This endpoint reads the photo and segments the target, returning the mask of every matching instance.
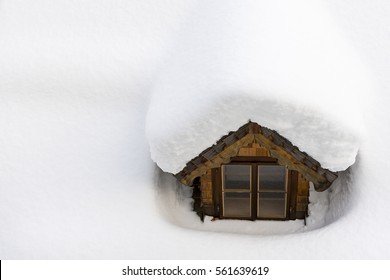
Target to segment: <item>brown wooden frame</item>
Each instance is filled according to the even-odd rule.
[[[219,187],[221,193],[220,196],[221,202],[220,206],[221,208],[220,212],[220,216],[226,219],[228,218],[223,216],[224,208],[224,201],[225,201],[224,197],[224,193],[229,192],[242,192],[240,191],[224,191],[223,188],[224,182],[223,177],[224,175],[223,166],[236,165],[240,165],[249,166],[250,168],[250,176],[251,174],[250,183],[250,187],[249,191],[250,196],[250,216],[248,217],[242,217],[238,216],[234,217],[229,217],[229,219],[249,219],[249,218],[253,220],[253,191],[253,178],[254,180],[253,173],[253,168],[255,167],[253,163],[247,162],[243,162],[237,163],[239,162],[235,162],[233,163],[221,165],[221,174],[220,179],[221,177],[221,183]],[[248,192],[248,191],[241,191],[244,193]]]
[[[288,180],[289,189],[288,193],[289,197],[289,206],[290,204],[288,211],[289,219],[291,220],[295,220],[296,218],[296,205],[297,201],[298,181],[298,172],[294,170],[289,170],[289,182]]]
[[[290,193],[289,186],[289,171],[287,167],[288,166],[284,166],[276,164],[257,164],[256,167],[257,167],[256,174],[257,179],[256,188],[256,200],[257,198],[256,205],[257,209],[256,214],[256,219],[272,219],[270,220],[280,219],[285,220],[289,218],[289,206],[290,208],[289,199],[289,191]],[[285,169],[285,191],[282,193],[285,193],[284,217],[258,217],[258,213],[259,209],[258,210],[259,203],[258,199],[259,200],[258,196],[261,191],[259,191],[259,184],[261,181],[261,179],[259,175],[259,167],[262,166],[277,166],[284,167]]]
[[[297,172],[289,170],[286,166],[286,192],[287,194],[285,200],[285,217],[281,218],[259,218],[257,214],[258,200],[258,166],[272,165],[284,166],[277,164],[277,159],[269,158],[269,157],[265,160],[261,157],[255,157],[258,159],[249,161],[250,157],[235,157],[233,161],[225,165],[233,164],[236,165],[251,165],[251,205],[252,205],[250,218],[236,217],[223,217],[223,209],[222,174],[222,167],[213,169],[213,189],[215,213],[214,217],[218,217],[221,219],[229,219],[252,220],[284,220],[295,219],[295,204],[290,204],[296,200],[297,183],[295,179]],[[292,190],[295,194],[295,198],[292,198]],[[294,205],[292,210],[290,205]],[[246,158],[246,161],[243,160]]]
[[[189,161],[183,169],[174,176],[184,185],[191,185],[195,178],[203,175],[208,170],[219,167],[224,164],[234,161],[242,160],[238,156],[240,149],[252,144],[257,144],[270,153],[266,155],[277,159],[280,165],[286,165],[291,170],[295,170],[304,176],[305,180],[312,182],[316,191],[323,191],[327,189],[337,177],[337,173],[328,170],[321,167],[320,163],[304,152],[302,152],[288,140],[275,131],[253,122],[249,122],[241,127],[235,132],[231,132],[223,137],[214,145],[201,152],[198,156]],[[267,159],[253,159],[253,161],[258,160],[262,161]]]

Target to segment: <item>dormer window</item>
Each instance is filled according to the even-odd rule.
[[[229,218],[258,219],[286,219],[287,199],[288,190],[287,185],[288,180],[287,173],[287,169],[285,166],[255,163],[241,163],[243,164],[231,163],[233,164],[222,165],[222,183],[221,187],[222,199],[222,218]]]
[[[250,218],[253,216],[252,209],[253,192],[252,167],[251,165],[241,164],[243,165],[231,164],[227,165],[222,165],[222,216],[226,218]]]
[[[202,152],[199,156],[190,161],[184,169],[175,176],[184,184],[191,185],[196,188],[196,194],[194,208],[202,219],[206,214],[221,219],[241,219],[254,220],[258,219],[287,220],[304,219],[308,214],[309,192],[309,183],[313,183],[315,190],[320,191],[326,190],[337,177],[337,174],[321,167],[319,163],[276,132],[252,122],[249,123],[221,138],[216,144]]]

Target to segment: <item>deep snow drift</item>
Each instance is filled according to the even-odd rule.
[[[301,105],[339,130],[343,127],[361,140],[357,160],[339,186],[328,193],[330,211],[317,223],[329,225],[307,232],[299,225],[299,234],[289,234],[281,229],[277,235],[260,229],[260,223],[239,224],[251,234],[233,233],[236,224],[202,224],[191,210],[187,191],[168,182],[173,178],[156,171],[145,134],[145,122],[151,90],[159,89],[158,84],[168,84],[161,72],[166,70],[168,76],[176,71],[173,63],[168,69],[164,65],[175,58],[174,52],[181,53],[181,45],[190,40],[189,28],[197,29],[190,18],[212,16],[209,1],[162,0],[126,1],[57,1],[4,1],[0,4],[0,258],[5,259],[192,259],[222,258],[229,259],[247,259],[390,258],[390,226],[389,213],[390,190],[387,180],[390,133],[388,108],[390,104],[390,73],[389,2],[379,0],[329,0],[325,5],[337,26],[365,63],[365,69],[375,77],[375,88],[364,100],[353,91],[326,91],[330,88],[340,89],[329,82],[321,85],[314,83],[322,79],[312,71],[304,71],[308,88],[323,90],[327,94],[306,94],[308,104],[286,99],[280,92],[271,96],[271,89],[282,89],[280,79],[272,75],[280,64],[270,52],[264,59],[273,58],[265,97],[275,106],[286,104],[288,110],[296,109]],[[245,76],[254,82],[252,67],[264,69],[262,65],[251,63],[252,50],[241,64],[249,66],[242,76],[227,75],[235,68],[222,67],[219,59],[212,63],[221,75],[210,70],[206,73],[204,88],[228,89],[230,78],[233,84]],[[245,57],[234,43],[220,50],[222,56],[231,48],[233,64]],[[361,70],[361,66],[351,69],[340,62],[334,70],[340,70],[340,79],[356,76],[341,70]],[[191,91],[182,93],[182,99],[193,100],[191,87],[185,87],[189,77],[183,74],[175,79],[183,78],[183,89]],[[187,51],[197,54],[206,33],[194,33],[200,36]],[[356,133],[355,110],[360,107],[363,117],[361,124],[364,130]],[[205,58],[193,57],[203,66],[211,56],[205,43]],[[280,124],[272,123],[287,138],[293,137],[281,131],[286,118],[279,118]],[[306,89],[290,79],[288,85],[297,91]],[[243,94],[260,103],[258,91]],[[292,7],[292,11],[306,17],[306,6],[299,10]],[[149,127],[154,126],[155,119],[149,110]],[[304,22],[291,31],[309,28]],[[173,52],[163,60],[167,48]],[[216,15],[226,6],[222,5],[215,10]],[[164,123],[165,130],[176,124]],[[233,122],[226,130],[237,129]],[[171,108],[167,106],[167,114],[175,114]],[[153,96],[151,111],[158,97]],[[316,15],[322,18],[322,7]],[[176,108],[192,112],[191,108]],[[201,102],[207,97],[200,93]],[[194,72],[192,62],[188,71]],[[210,226],[220,228],[212,232]],[[298,70],[293,77],[300,78]]]
[[[311,185],[310,192],[309,216],[306,221],[301,220],[289,221],[256,221],[234,220],[223,220],[213,221],[207,215],[203,224],[192,208],[192,188],[181,184],[170,174],[164,172],[158,169],[157,174],[158,200],[157,202],[163,217],[172,224],[185,228],[203,231],[218,232],[251,235],[278,235],[300,233],[317,229],[327,225],[335,221],[348,212],[350,204],[352,183],[350,179],[351,175],[350,171],[341,173],[338,179],[333,183],[332,188],[322,192],[316,192]]]
[[[185,164],[230,131],[234,131],[250,120],[275,130],[321,163],[323,167],[335,171],[344,170],[354,163],[359,145],[359,136],[362,132],[360,103],[369,91],[365,73],[352,48],[348,46],[324,8],[316,1],[214,1],[198,5],[182,28],[175,44],[164,64],[154,87],[147,118],[147,132],[152,158],[165,172],[178,173]]]

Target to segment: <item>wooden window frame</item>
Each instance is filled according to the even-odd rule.
[[[285,220],[287,218],[288,214],[288,193],[289,191],[288,187],[289,181],[289,171],[287,166],[286,166],[275,164],[270,165],[270,164],[265,165],[263,164],[257,164],[257,182],[256,186],[257,204],[257,209],[256,213],[257,219],[281,219]],[[260,217],[259,215],[260,207],[260,203],[259,199],[260,193],[284,193],[284,215],[282,216],[272,216]],[[259,170],[262,166],[274,166],[283,167],[284,169],[284,189],[283,191],[275,190],[261,190],[260,186],[261,180],[261,178]]]
[[[226,164],[221,166],[221,195],[222,209],[221,214],[224,218],[237,219],[250,219],[252,218],[253,198],[252,199],[253,193],[253,178],[252,173],[253,165],[251,164],[240,164],[232,163],[230,164]],[[250,211],[250,215],[246,216],[239,216],[239,215],[232,217],[225,217],[224,213],[225,209],[225,193],[249,193],[249,200],[250,204],[249,207]],[[226,189],[224,188],[225,184],[225,166],[234,166],[232,165],[237,165],[248,166],[249,168],[249,190],[241,189]]]
[[[250,160],[247,158],[245,162],[243,157],[235,157],[230,163],[224,164],[219,168],[214,168],[213,175],[213,184],[215,188],[213,186],[215,197],[215,216],[221,219],[231,219],[254,220],[288,220],[291,218],[295,219],[295,198],[291,196],[291,192],[296,192],[296,182],[293,182],[293,171],[289,170],[287,166],[277,164],[277,159],[261,157],[255,157],[259,160]],[[225,217],[223,213],[224,212],[223,193],[223,183],[224,177],[223,170],[225,165],[246,165],[251,166],[250,171],[251,172],[250,201],[251,217]],[[258,207],[258,166],[268,166],[266,165],[277,166],[282,166],[286,168],[285,175],[286,176],[285,181],[286,186],[285,189],[285,217],[258,217],[257,209]]]

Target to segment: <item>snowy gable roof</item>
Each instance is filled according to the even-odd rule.
[[[155,82],[146,120],[146,132],[153,161],[164,171],[175,174],[182,170],[190,160],[196,157],[223,136],[251,120],[278,132],[319,162],[322,167],[334,171],[345,170],[354,163],[358,150],[361,131],[361,106],[368,91],[366,75],[360,61],[320,2],[304,0],[291,1],[217,0],[200,2],[191,13],[171,49]]]
[[[185,167],[180,172],[175,175],[183,184],[191,185],[195,178],[204,174],[208,169],[218,167],[223,163],[227,163],[238,154],[240,148],[252,143],[257,143],[269,150],[272,157],[276,158],[280,164],[286,165],[289,169],[300,171],[308,180],[313,182],[316,190],[321,191],[326,190],[337,177],[337,174],[321,167],[321,164],[306,153],[301,151],[288,140],[275,131],[259,125],[257,123],[249,122],[241,127],[236,131],[224,136],[215,144],[202,152],[196,157],[187,163]]]

